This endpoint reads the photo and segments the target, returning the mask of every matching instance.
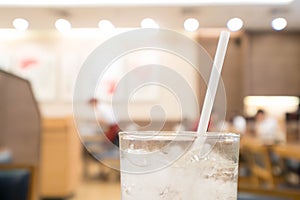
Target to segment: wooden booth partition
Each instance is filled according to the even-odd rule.
[[[78,135],[76,131],[73,119],[70,117],[66,117],[64,118],[47,118],[43,120],[42,146],[41,165],[41,197],[46,198],[65,198],[73,195],[79,183],[81,178],[82,158],[82,146]]]
[[[0,172],[7,171],[16,179],[10,179],[12,184],[6,183],[5,185],[7,189],[1,192],[13,193],[18,193],[18,189],[16,185],[20,182],[19,170],[24,171],[29,174],[29,182],[27,186],[28,200],[39,200],[39,180],[40,146],[40,136],[41,132],[40,119],[40,114],[39,109],[31,88],[30,82],[13,74],[4,71],[0,69],[0,150],[3,149],[10,152],[9,158],[4,163],[0,163]],[[5,197],[0,196],[0,200]]]

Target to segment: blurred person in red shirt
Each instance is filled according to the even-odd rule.
[[[88,103],[93,107],[94,107],[97,109],[98,115],[101,121],[107,125],[107,127],[104,131],[105,136],[114,144],[118,146],[119,145],[119,141],[118,134],[120,130],[117,121],[114,116],[113,111],[110,105],[102,102],[102,103],[97,99],[95,98],[91,98]]]

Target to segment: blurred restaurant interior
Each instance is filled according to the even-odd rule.
[[[196,131],[206,90],[205,78],[189,63],[176,54],[146,48],[126,55],[113,62],[108,70],[101,74],[101,80],[94,80],[94,71],[84,78],[85,87],[92,87],[91,82],[98,84],[93,94],[86,92],[84,87],[77,84],[78,73],[84,73],[82,66],[88,65],[86,61],[95,49],[105,43],[112,51],[98,57],[110,56],[129,41],[134,42],[135,37],[118,44],[111,39],[125,33],[142,28],[165,29],[177,32],[201,45],[205,50],[206,59],[212,64],[221,30],[228,30],[231,34],[221,76],[225,90],[218,93],[223,99],[215,103],[210,119],[208,131],[219,131],[240,133],[240,142],[238,184],[239,199],[250,200],[259,199],[300,200],[300,0],[246,0],[242,1],[230,0],[163,0],[159,1],[115,0],[108,1],[102,0],[63,0],[27,1],[13,0],[0,2],[0,199],[7,200],[67,199],[72,200],[121,199],[121,190],[119,166],[119,153],[107,146],[106,136],[113,144],[118,144],[118,131],[158,130],[175,131],[179,130]],[[188,85],[195,99],[191,100],[189,91],[185,91],[186,97],[176,96],[176,92],[167,87],[162,87],[158,84],[142,86],[133,91],[127,89],[143,80],[154,80],[158,82],[176,83],[177,90],[183,93],[184,84]],[[137,67],[160,63],[182,78],[183,82],[176,81],[177,77],[159,70],[147,70],[134,71]],[[125,109],[128,115],[120,111],[116,117],[110,107],[112,101],[119,110]],[[123,79],[130,71],[132,78]],[[174,39],[172,46],[176,47],[177,43]],[[194,55],[193,49],[188,50]]]

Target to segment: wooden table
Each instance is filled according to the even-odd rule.
[[[298,160],[300,161],[300,143],[294,142],[293,143],[289,142],[290,143],[275,144],[265,145],[257,139],[256,138],[247,136],[243,138],[242,137],[240,145],[242,149],[246,143],[254,143],[262,146],[266,146],[268,148],[272,151],[273,151],[279,156],[283,158],[289,158],[293,159]]]
[[[285,158],[289,158],[293,159],[298,160],[300,161],[300,143],[288,143],[284,144],[272,145],[271,150],[275,152],[278,156]]]

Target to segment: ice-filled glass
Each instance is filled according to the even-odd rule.
[[[237,194],[238,165],[239,151],[239,135],[231,133],[214,133],[198,134],[194,132],[121,132],[120,136],[121,178],[122,196],[122,200],[197,200],[201,199],[210,200],[222,199],[227,200],[237,200]],[[196,139],[198,148],[192,145]]]

